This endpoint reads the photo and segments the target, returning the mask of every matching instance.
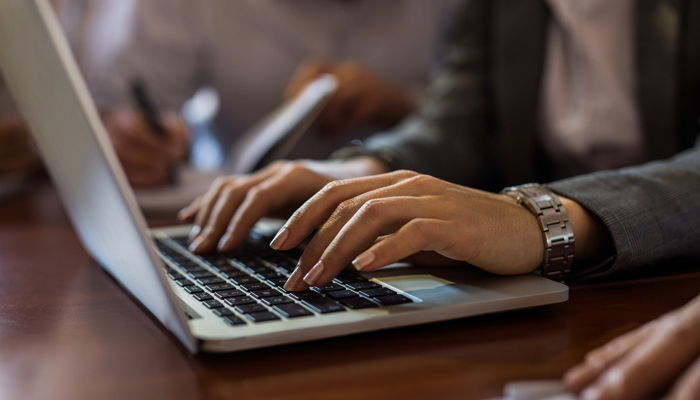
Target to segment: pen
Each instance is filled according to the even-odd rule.
[[[141,112],[149,127],[157,136],[162,137],[166,135],[166,129],[161,123],[158,117],[158,112],[147,91],[144,82],[140,79],[132,79],[130,87],[132,96],[137,106]]]
[[[167,131],[159,119],[159,113],[154,103],[149,95],[144,82],[141,79],[133,78],[130,84],[131,94],[136,105],[141,112],[150,130],[159,138],[163,138],[167,135]],[[176,172],[176,166],[172,166],[169,171],[169,180],[170,184],[175,184],[177,175]]]

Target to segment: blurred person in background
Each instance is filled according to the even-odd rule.
[[[182,106],[201,88],[211,88],[219,97],[219,108],[214,117],[212,131],[221,157],[224,161],[240,141],[245,132],[287,98],[293,97],[311,80],[323,73],[334,74],[341,84],[319,117],[317,134],[307,135],[292,152],[292,157],[321,158],[354,139],[393,125],[412,112],[439,54],[444,28],[457,0],[430,1],[410,0],[383,2],[364,0],[341,1],[307,0],[292,2],[269,0],[207,1],[151,0],[138,3],[133,28],[127,45],[121,48],[108,67],[90,82],[98,104],[105,112],[105,123],[130,181],[135,185],[154,186],[166,184],[171,165],[186,158],[192,138],[180,119]],[[156,141],[134,106],[128,89],[133,78],[144,81],[168,128],[167,137]]]
[[[124,43],[128,32],[132,13],[136,0],[50,0],[81,70],[88,79],[98,70],[105,67],[105,63],[113,57],[111,53]],[[30,178],[40,167],[41,163],[31,141],[27,128],[15,107],[8,89],[0,76],[0,182],[10,180],[14,182]]]

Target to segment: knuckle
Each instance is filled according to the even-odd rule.
[[[347,218],[354,214],[356,207],[356,203],[353,199],[349,199],[342,202],[337,206],[334,212],[334,217],[339,218]]]
[[[383,214],[383,212],[386,208],[387,201],[384,199],[368,199],[360,208],[360,213],[365,216],[371,217],[371,218],[379,216]]]
[[[214,179],[211,186],[218,189],[222,188],[229,182],[229,178],[225,177],[218,177]]]
[[[405,179],[411,178],[416,176],[419,175],[417,172],[405,169],[400,169],[402,170],[397,170],[391,173],[400,178]]]
[[[323,187],[319,193],[320,197],[324,198],[327,197],[332,197],[340,191],[344,187],[345,183],[343,180],[335,180],[328,183]]]
[[[414,234],[421,239],[426,239],[430,237],[432,233],[432,223],[425,219],[415,219],[408,223],[410,231]]]

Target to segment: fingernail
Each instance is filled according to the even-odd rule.
[[[189,238],[192,239],[196,237],[201,231],[201,227],[197,225],[194,225],[191,229],[189,234]]]
[[[202,237],[198,237],[192,241],[188,247],[189,250],[193,252],[197,252],[201,246],[204,241],[204,238]]]
[[[323,261],[318,261],[314,266],[303,278],[304,282],[312,286],[313,286],[318,279],[324,271],[324,265]]]
[[[591,387],[591,388],[584,390],[581,394],[581,399],[584,400],[594,400],[599,398],[600,390],[596,387]]]
[[[219,241],[217,245],[217,250],[220,251],[225,251],[229,248],[228,247],[227,245],[230,239],[230,236],[228,235],[224,235]]]
[[[301,278],[301,269],[297,266],[290,275],[287,281],[284,286],[284,289],[288,291],[294,291],[296,288],[298,283]]]
[[[361,271],[376,259],[376,257],[374,253],[370,251],[363,253],[354,259],[352,262],[353,265],[356,270]]]
[[[279,250],[289,236],[289,232],[287,228],[283,227],[276,235],[270,243],[270,245],[269,245],[272,249]]]

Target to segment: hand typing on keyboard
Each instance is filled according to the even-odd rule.
[[[443,257],[443,261],[454,260],[465,261],[494,273],[505,274],[518,274],[530,272],[541,264],[544,250],[539,226],[532,214],[509,197],[475,190],[409,171],[397,171],[391,173],[332,182],[324,187],[293,214],[270,245],[274,248],[283,250],[295,247],[312,232],[317,231],[302,254],[298,268],[293,272],[285,287],[290,290],[302,290],[309,286],[321,286],[326,284],[351,263],[359,271],[372,271],[423,251],[432,251]]]
[[[285,290],[298,291],[313,286],[324,286],[351,264],[359,271],[371,271],[401,260],[426,252],[439,257],[441,262],[464,261],[496,274],[521,274],[530,272],[542,264],[544,253],[542,234],[536,217],[510,197],[476,190],[410,171],[397,171],[389,173],[327,182],[330,178],[299,163],[276,164],[248,178],[229,178],[214,185],[206,195],[182,212],[184,218],[195,218],[195,238],[189,248],[200,253],[217,249],[225,251],[234,249],[244,241],[248,232],[261,217],[313,195],[289,219],[270,244],[275,250],[287,250],[296,247],[308,236],[313,235],[285,285]],[[596,234],[602,224],[581,206],[571,200],[561,197],[577,235],[576,258],[596,257],[603,237]]]
[[[191,237],[190,250],[199,254],[209,253],[215,250],[228,250],[238,247],[244,242],[253,226],[263,217],[271,215],[278,215],[286,210],[297,207],[332,180],[380,172],[378,161],[362,158],[349,161],[327,161],[323,162],[307,161],[278,161],[251,175],[223,177],[215,180],[208,192],[198,198],[180,212],[179,216],[182,220],[194,222]]]

